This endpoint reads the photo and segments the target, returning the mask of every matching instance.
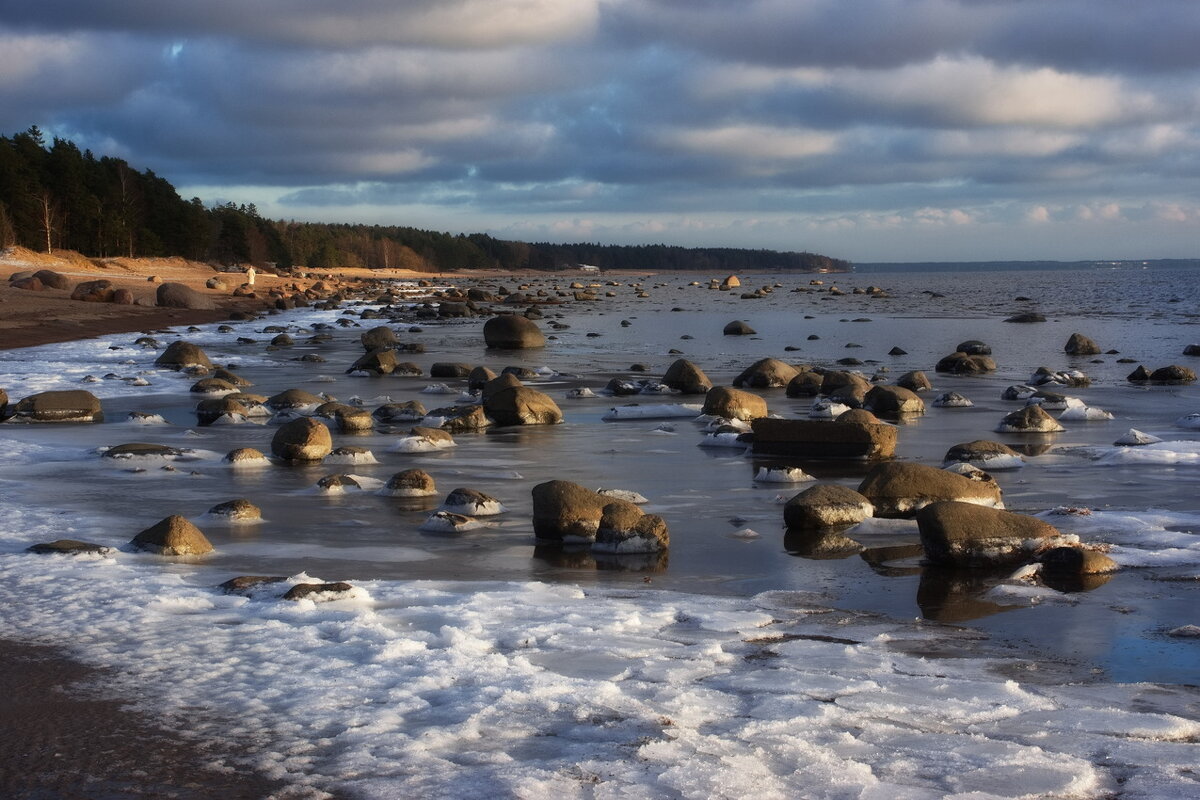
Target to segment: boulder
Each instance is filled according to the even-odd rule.
[[[372,414],[378,421],[388,424],[404,422],[412,422],[419,421],[427,415],[427,410],[419,401],[412,400],[399,403],[387,403],[374,410]]]
[[[687,395],[704,395],[712,388],[712,383],[702,370],[692,362],[686,359],[678,359],[668,367],[662,378],[662,383],[666,386]]]
[[[1003,509],[1000,490],[994,483],[977,481],[941,469],[914,463],[889,462],[875,466],[864,478],[857,490],[872,502],[879,517],[910,517],[925,506],[942,501],[954,501]]]
[[[787,528],[800,530],[839,528],[857,524],[874,515],[874,507],[868,499],[854,490],[835,484],[817,484],[795,495],[784,505],[784,521]]]
[[[1102,351],[1095,341],[1079,333],[1073,333],[1069,338],[1064,348],[1065,352],[1070,355],[1082,356],[1091,355],[1097,355],[1102,353]]]
[[[472,404],[443,407],[430,411],[428,417],[442,419],[440,426],[444,431],[451,433],[458,433],[482,430],[489,427],[492,423],[482,406]]]
[[[824,377],[818,373],[810,371],[806,371],[798,374],[789,382],[786,388],[786,394],[788,398],[807,397],[814,397],[821,393]]]
[[[293,585],[283,596],[282,600],[295,601],[307,599],[317,601],[323,601],[337,599],[339,595],[343,595],[354,589],[353,585],[346,582],[329,582],[327,583],[301,583]]]
[[[859,390],[860,398],[865,397],[865,393],[871,388],[870,382],[860,374],[843,370],[829,370],[822,375],[820,394],[831,395],[847,387],[853,387]]]
[[[39,554],[86,555],[92,555],[109,556],[115,554],[115,548],[79,540],[65,539],[61,539],[46,543],[37,543],[27,548],[27,552]]]
[[[702,413],[713,416],[747,421],[766,417],[768,412],[766,401],[761,397],[752,393],[728,387],[714,387],[706,394]]]
[[[596,552],[619,554],[660,552],[669,549],[669,533],[665,521],[657,515],[643,513],[636,505],[623,501],[610,499],[609,503],[603,507],[592,549]]]
[[[400,343],[398,338],[394,331],[386,326],[378,326],[362,333],[360,337],[360,341],[364,348],[368,352],[380,349],[395,349]]]
[[[155,362],[156,366],[178,371],[193,367],[202,367],[206,369],[211,369],[213,365],[210,359],[199,346],[185,341],[174,341],[157,358]]]
[[[1034,517],[963,502],[945,501],[930,504],[919,511],[916,516],[925,557],[932,563],[966,567],[1004,565],[1028,560],[1034,551],[1060,535],[1059,531],[1048,523]]]
[[[1115,561],[1105,554],[1097,550],[1070,546],[1053,547],[1040,555],[1044,573],[1068,576],[1106,574],[1117,571],[1119,567]]]
[[[1000,470],[1015,469],[1024,466],[1024,459],[1018,452],[1003,443],[987,440],[976,440],[970,442],[955,444],[947,452],[944,458],[944,465],[959,463],[967,463],[986,470]]]
[[[612,498],[603,496],[585,487],[568,481],[552,480],[535,486],[532,490],[533,508],[533,526],[536,537],[541,540],[560,542],[591,542],[595,540],[604,508],[614,502]]]
[[[876,385],[866,393],[862,404],[862,408],[877,414],[893,416],[904,414],[922,414],[926,411],[924,401],[913,391],[900,386],[894,386]]]
[[[190,393],[205,394],[231,393],[238,391],[238,387],[224,379],[212,377],[200,379],[189,388]]]
[[[1002,321],[1012,323],[1038,323],[1046,321],[1046,317],[1040,313],[1034,312],[1024,312],[1008,317]]]
[[[507,510],[498,499],[477,490],[464,487],[460,487],[450,491],[439,509],[454,514],[469,516],[490,516],[503,513]]]
[[[332,439],[329,429],[322,423],[311,418],[300,418],[280,426],[272,438],[271,447],[272,453],[280,459],[291,462],[312,462],[319,461],[331,453],[332,447]]]
[[[27,277],[12,280],[9,284],[11,288],[37,292],[43,291],[47,288],[42,281],[35,277],[31,276]]]
[[[367,372],[377,376],[388,375],[395,371],[398,361],[396,350],[388,348],[377,348],[369,351],[355,361],[346,372]]]
[[[429,370],[429,376],[433,378],[468,378],[473,366],[463,363],[440,362],[433,363]]]
[[[956,348],[956,352],[961,352],[970,355],[991,355],[992,351],[989,345],[979,340],[968,340],[958,344]]]
[[[267,463],[267,459],[264,453],[254,448],[245,447],[235,449],[228,452],[222,459],[224,463],[235,465],[240,464],[244,465],[253,464],[257,465]]]
[[[316,408],[325,402],[324,398],[300,389],[292,388],[271,396],[267,399],[266,404],[269,408],[275,411]]]
[[[1034,404],[1010,413],[1003,418],[995,430],[1002,433],[1051,433],[1066,430],[1063,426],[1038,405]]]
[[[727,324],[723,330],[723,334],[727,336],[732,335],[753,335],[758,333],[744,321],[736,320]]]
[[[490,318],[483,326],[484,339],[488,348],[512,350],[517,349],[529,349],[545,347],[546,341],[545,336],[534,322],[523,316],[512,314],[505,314]]]
[[[217,587],[227,594],[232,594],[250,597],[267,585],[286,582],[287,578],[280,576],[268,576],[246,575],[233,578],[222,583]]]
[[[1184,348],[1183,355],[1188,356],[1200,356],[1200,344],[1189,344]]]
[[[1149,375],[1149,381],[1157,383],[1174,384],[1179,384],[1195,382],[1197,377],[1195,371],[1190,368],[1178,365],[1171,365],[1156,369]]]
[[[211,310],[216,308],[215,302],[208,296],[181,283],[166,282],[159,285],[156,291],[156,306],[196,310]]]
[[[468,377],[468,391],[473,392],[482,391],[487,383],[497,377],[496,373],[492,370],[485,366],[480,365],[473,368]]]
[[[396,497],[426,497],[436,494],[436,488],[434,478],[422,469],[409,469],[394,474],[380,491],[379,494]]]
[[[38,393],[24,398],[17,402],[13,410],[12,422],[94,423],[103,421],[102,402],[91,393],[83,390],[64,390]]]
[[[241,403],[227,395],[225,397],[204,399],[197,403],[195,410],[198,424],[204,426],[210,425],[225,417],[235,421],[240,417],[247,417],[249,409]]]
[[[67,290],[71,288],[71,281],[66,275],[47,269],[42,269],[33,273],[32,277],[40,282],[47,288],[59,290]]]
[[[753,441],[752,447],[755,454],[780,455],[802,458],[868,460],[894,457],[898,430],[893,426],[879,422],[841,421],[797,420],[762,417],[752,421]]]
[[[165,445],[151,443],[133,442],[110,447],[102,453],[102,457],[112,459],[125,459],[139,457],[152,456],[170,458],[175,458],[194,451],[186,451],[182,449]]]
[[[931,391],[933,387],[931,383],[923,371],[910,371],[900,376],[895,382],[897,386],[907,389],[913,392]]]
[[[557,424],[563,422],[563,415],[556,403],[547,395],[539,391],[522,386],[507,388],[489,395],[484,399],[484,412],[499,425],[534,425]]]
[[[217,504],[208,510],[208,514],[225,517],[233,521],[258,521],[262,519],[261,509],[245,498],[239,498]]]
[[[985,374],[996,370],[996,362],[988,355],[971,355],[961,352],[955,352],[941,359],[935,366],[935,372],[958,374]]]
[[[202,555],[213,551],[213,546],[201,531],[187,519],[178,515],[172,515],[137,534],[129,543],[131,549],[171,556]]]
[[[496,376],[485,382],[481,388],[481,398],[485,404],[488,398],[499,392],[514,388],[519,388],[525,386],[515,374],[505,372],[500,375]]]
[[[112,301],[115,289],[111,281],[105,279],[82,282],[76,285],[70,296],[72,300],[87,302],[96,302],[107,303]]]
[[[736,377],[733,382],[734,387],[763,388],[773,388],[786,387],[802,371],[791,365],[776,358],[764,358],[751,365]]]

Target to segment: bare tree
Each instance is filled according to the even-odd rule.
[[[46,254],[52,254],[52,237],[58,230],[61,220],[61,215],[58,204],[48,190],[43,190],[36,198],[40,226],[45,236]]]
[[[16,235],[15,228],[6,206],[3,202],[0,202],[0,248],[6,248],[16,243]]]

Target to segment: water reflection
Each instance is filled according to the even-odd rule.
[[[596,553],[585,547],[576,547],[549,545],[538,545],[534,547],[533,558],[556,568],[569,569],[589,569],[605,571],[657,573],[666,571],[669,561],[669,551],[650,553],[630,553],[624,554]]]
[[[861,544],[843,535],[839,529],[787,529],[784,538],[784,549],[791,555],[814,560],[843,559],[860,553],[864,548]]]
[[[923,616],[927,619],[942,622],[963,622],[1022,607],[1014,605],[1002,605],[981,598],[989,590],[1003,582],[1010,572],[998,573],[949,569],[927,566],[923,568],[917,592],[917,603]]]

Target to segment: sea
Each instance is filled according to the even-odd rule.
[[[0,383],[12,400],[45,390],[88,389],[104,401],[101,425],[0,424],[0,637],[52,645],[104,672],[97,693],[119,698],[211,752],[212,770],[255,770],[288,786],[281,797],[496,798],[1164,798],[1200,797],[1200,385],[1129,383],[1134,367],[1200,366],[1184,349],[1200,341],[1200,271],[1123,265],[1064,270],[950,270],[741,275],[741,289],[713,290],[711,274],[515,277],[467,283],[566,290],[569,282],[596,283],[597,300],[543,306],[544,350],[487,350],[480,319],[424,319],[417,304],[386,324],[425,352],[403,356],[428,371],[435,361],[527,369],[527,384],[553,397],[566,421],[455,435],[456,447],[425,454],[405,451],[406,422],[333,438],[370,454],[305,466],[233,467],[222,457],[240,446],[270,452],[274,421],[198,426],[191,376],[154,367],[157,355],[176,338],[193,342],[267,396],[294,387],[367,408],[415,399],[430,410],[471,401],[465,380],[347,374],[362,349],[360,333],[385,321],[359,318],[371,305],[297,309],[249,321],[152,332],[158,348],[136,344],[140,332],[0,352]],[[925,414],[899,421],[897,458],[940,467],[950,446],[979,439],[1002,440],[1025,455],[1021,468],[994,472],[1009,510],[1038,516],[1085,543],[1104,546],[1120,571],[1070,587],[1006,572],[949,574],[923,565],[915,522],[876,519],[818,541],[784,531],[782,503],[811,484],[756,481],[765,467],[798,466],[815,479],[856,488],[868,463],[758,458],[741,446],[713,447],[692,399],[653,389],[630,397],[606,394],[609,381],[658,379],[676,358],[689,358],[720,386],[760,358],[859,371],[880,382],[920,369],[932,380]],[[531,487],[552,478],[639,493],[671,529],[668,554],[618,557],[539,543],[533,537]],[[1002,396],[1041,368],[1086,373],[1090,386],[1042,386],[1076,399],[1060,433],[1035,436],[995,433],[1000,418],[1024,404]],[[173,513],[190,518],[216,547],[209,557],[167,558],[129,550],[135,534]],[[506,510],[459,534],[421,529],[453,488],[484,491]],[[987,343],[999,369],[981,376],[940,375],[933,366],[967,339]],[[437,496],[407,500],[377,493],[389,476],[416,466],[436,479]],[[28,546],[67,537],[114,547],[108,556],[35,556]],[[290,584],[342,580],[354,587],[327,602],[281,600]],[[771,413],[792,419],[822,414],[812,399],[761,389]],[[114,460],[101,453],[132,441],[172,446],[180,455]],[[251,596],[225,594],[218,585],[241,574],[287,578]],[[262,521],[231,523],[208,509],[240,497],[262,508]],[[1073,332],[1093,338],[1105,353],[1075,358],[1063,350]],[[934,408],[932,397],[953,390],[973,401],[971,408]],[[1136,448],[1113,444],[1132,428],[1162,440]],[[317,481],[340,472],[359,484],[330,492]],[[755,335],[723,335],[735,319],[751,325]],[[1023,311],[1044,314],[1044,323],[1005,322]],[[296,343],[268,347],[280,328]]]

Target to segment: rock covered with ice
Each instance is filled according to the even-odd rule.
[[[428,533],[451,534],[463,533],[483,528],[489,527],[488,523],[476,519],[472,517],[443,510],[433,512],[419,527],[419,530]]]
[[[414,426],[410,430],[408,435],[399,439],[389,448],[391,452],[412,453],[424,453],[437,452],[458,446],[453,437],[448,431],[436,427]]]
[[[703,408],[700,404],[663,404],[651,405],[631,404],[612,408],[601,417],[605,421],[615,421],[694,417],[702,414]]]
[[[211,516],[224,518],[236,522],[262,521],[262,513],[260,508],[244,497],[220,503],[210,508],[207,513]]]
[[[459,487],[451,491],[444,500],[440,509],[454,514],[470,516],[489,516],[501,514],[507,510],[500,501],[493,497],[477,490],[463,487]]]
[[[754,481],[758,483],[773,483],[790,484],[806,482],[817,480],[813,476],[806,473],[800,468],[783,466],[773,467],[759,467],[754,477]]]
[[[646,504],[650,501],[639,492],[631,490],[612,488],[600,488],[595,491],[601,496],[621,500],[638,505]]]
[[[224,456],[223,462],[239,468],[254,467],[264,467],[270,465],[270,460],[259,450],[252,448],[238,448],[231,451]]]
[[[1137,429],[1131,428],[1121,437],[1114,442],[1114,446],[1143,446],[1158,443],[1164,441],[1160,438]]]
[[[1019,453],[1003,443],[987,440],[974,440],[974,441],[956,444],[949,448],[944,458],[944,466],[956,463],[968,463],[985,470],[997,471],[1018,469],[1026,465],[1024,459]]]
[[[784,506],[784,522],[788,529],[822,529],[846,527],[860,523],[874,514],[874,507],[870,500],[856,491],[837,484],[817,484],[792,497]]]
[[[426,497],[436,494],[436,488],[434,478],[423,470],[413,468],[395,473],[377,493],[383,496],[402,497]]]
[[[380,463],[372,451],[364,447],[349,445],[343,445],[333,449],[329,455],[324,459],[324,463],[334,465],[371,465]]]
[[[996,432],[1005,433],[1043,433],[1060,432],[1066,429],[1038,405],[1029,405],[1017,411],[1012,412],[1005,416],[996,427]]]
[[[46,423],[97,423],[103,421],[102,403],[98,397],[85,390],[64,390],[40,392],[23,398],[14,405],[11,422]]]

